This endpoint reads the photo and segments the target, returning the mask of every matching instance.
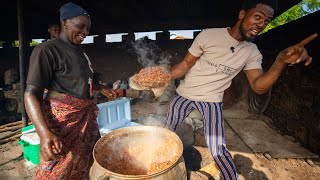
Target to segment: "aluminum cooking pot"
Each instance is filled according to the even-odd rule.
[[[152,126],[135,126],[133,127],[127,127],[112,131],[101,138],[96,143],[93,151],[94,163],[90,170],[90,179],[159,179],[168,180],[183,179],[187,178],[184,160],[182,156],[183,150],[183,145],[179,137],[173,132],[164,128]],[[161,152],[161,157],[154,157],[157,159],[169,158],[172,162],[158,171],[151,172],[144,174],[130,174],[115,172],[114,168],[119,168],[119,161],[126,161],[125,158],[121,160],[121,151],[131,151],[130,158],[126,158],[134,161],[134,163],[128,162],[121,165],[128,166],[140,166],[144,164],[148,161],[146,158],[148,153],[152,152],[154,149],[158,149],[161,148],[169,152]],[[144,155],[133,157],[135,153]],[[131,167],[121,167],[121,170]],[[134,149],[137,147],[143,146],[143,148]],[[118,162],[114,161],[116,159]],[[132,170],[131,172],[136,172]]]

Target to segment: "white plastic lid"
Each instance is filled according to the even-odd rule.
[[[36,132],[32,132],[32,133],[23,134],[20,138],[25,141],[33,145],[39,145],[40,143],[40,139],[37,133]]]

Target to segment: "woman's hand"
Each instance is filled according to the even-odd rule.
[[[59,158],[55,155],[61,153],[61,143],[58,139],[58,137],[51,132],[46,122],[44,115],[42,111],[42,102],[44,89],[39,87],[28,84],[26,88],[24,96],[25,96],[25,102],[26,110],[28,114],[29,117],[33,123],[40,138],[40,145],[41,155],[44,161],[55,160]]]
[[[49,132],[43,133],[40,137],[40,149],[41,155],[44,161],[58,160],[58,156],[56,156],[62,152],[62,145],[57,136],[52,133],[53,132],[47,131]]]
[[[300,42],[281,51],[278,55],[276,61],[281,63],[284,64],[288,64],[292,66],[292,65],[305,61],[305,66],[309,65],[312,61],[312,57],[309,56],[307,51],[304,46],[310,42],[317,37],[317,35],[316,33],[306,38]]]
[[[116,94],[111,88],[107,87],[103,86],[105,87],[102,87],[101,91],[100,91],[103,95],[107,97],[109,101],[111,101],[115,100],[117,95]]]

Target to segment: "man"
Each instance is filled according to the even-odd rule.
[[[60,25],[56,24],[50,24],[48,30],[49,35],[50,33],[50,39],[53,39],[59,37],[60,31]]]
[[[56,24],[50,24],[48,30],[50,37],[51,38],[46,41],[48,41],[54,39],[54,38],[58,38],[60,33],[60,25]],[[49,91],[46,89],[44,90],[44,94],[43,96],[45,97],[47,92]]]
[[[28,115],[33,123],[40,138],[40,146],[41,160],[36,173],[35,179],[48,179],[52,180],[59,179],[87,179],[89,170],[93,162],[92,151],[95,143],[100,137],[98,125],[96,120],[98,109],[92,98],[92,89],[100,91],[111,99],[115,99],[115,93],[109,88],[93,84],[93,71],[92,66],[88,57],[79,45],[89,33],[91,22],[89,15],[82,7],[70,2],[64,5],[60,9],[60,18],[62,30],[59,37],[40,44],[33,49],[30,59],[30,63],[25,94],[25,104]],[[49,91],[44,99],[41,97],[45,88]]]
[[[237,175],[234,163],[230,154],[225,145],[223,117],[222,112],[222,100],[224,91],[229,87],[233,78],[243,69],[245,73],[251,88],[258,94],[262,94],[267,92],[277,80],[282,70],[288,65],[299,63],[304,61],[305,65],[309,65],[312,60],[304,46],[318,35],[314,34],[295,45],[289,47],[280,52],[271,68],[265,74],[261,66],[262,56],[257,47],[252,42],[271,20],[277,7],[277,0],[246,0],[243,5],[238,17],[236,24],[230,28],[215,28],[205,30],[198,35],[191,46],[183,61],[171,68],[171,80],[176,79],[185,75],[185,79],[181,83],[177,89],[177,95],[171,100],[168,111],[166,126],[172,130],[176,130],[178,126],[192,110],[197,109],[201,114],[204,120],[204,130],[208,147],[214,160],[221,172],[223,179],[237,179]]]

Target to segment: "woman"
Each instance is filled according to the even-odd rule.
[[[79,46],[84,39],[89,33],[91,22],[90,18],[86,10],[73,3],[67,3],[60,8],[61,33],[58,38],[43,43],[34,48],[30,58],[30,63],[25,94],[25,103],[28,114],[33,123],[40,138],[41,161],[35,179],[87,179],[89,169],[93,161],[92,156],[93,146],[100,137],[98,126],[96,120],[98,109],[92,98],[92,89],[99,90],[110,99],[115,98],[115,94],[111,89],[99,85],[95,86],[92,84],[93,70],[88,57]],[[49,91],[44,99],[41,97],[45,88]]]

